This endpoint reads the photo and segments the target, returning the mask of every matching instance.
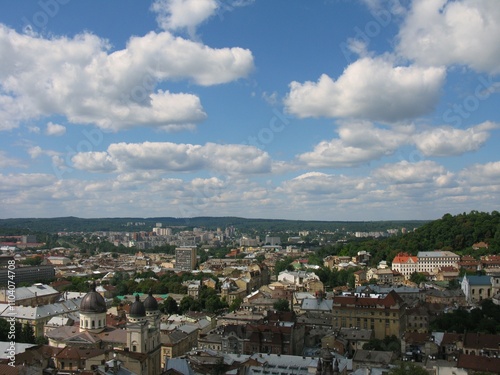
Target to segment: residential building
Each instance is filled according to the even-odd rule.
[[[333,300],[333,320],[332,324],[333,328],[338,329],[345,327],[356,327],[364,329],[372,329],[374,332],[374,337],[378,339],[383,339],[387,336],[393,335],[400,337],[406,328],[406,304],[396,292],[392,291],[382,298],[360,297],[356,295],[340,296],[335,296]]]
[[[395,358],[395,353],[391,351],[360,350],[357,350],[354,355],[352,360],[353,366],[353,370],[356,370],[360,368],[368,368],[387,367]]]
[[[40,265],[38,266],[16,267],[15,271],[16,279],[16,284],[19,285],[24,283],[31,284],[38,282],[45,282],[52,281],[55,277],[55,269],[53,265]],[[3,268],[5,269],[0,269],[0,285],[8,285],[8,268]]]
[[[429,289],[425,291],[425,301],[428,303],[435,303],[447,306],[464,306],[466,303],[465,296],[463,290],[461,289],[448,290],[448,289],[443,290],[435,289]]]
[[[500,334],[490,334],[474,332],[467,332],[464,334],[463,347],[463,353],[468,354],[479,356],[496,357],[500,357]]]
[[[60,292],[48,285],[39,283],[40,284],[35,284],[29,287],[19,287],[15,289],[15,306],[33,306],[46,305],[54,303],[58,300],[61,294]],[[8,289],[6,288],[1,290],[0,291],[0,303],[9,303],[8,294]]]
[[[197,258],[197,254],[196,247],[179,247],[175,249],[176,263],[175,268],[181,270],[193,270],[196,268]]]
[[[326,335],[321,340],[321,344],[322,348],[329,348],[342,355],[347,355],[351,357],[354,352],[363,348],[363,345],[367,344],[373,337],[373,330],[368,329],[346,328],[342,328],[339,330]]]

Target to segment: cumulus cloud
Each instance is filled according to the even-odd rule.
[[[0,69],[0,131],[15,128],[20,121],[55,114],[65,115],[70,123],[95,124],[101,128],[115,131],[136,126],[149,126],[166,130],[190,129],[207,117],[198,96],[190,93],[173,93],[167,90],[156,89],[157,84],[164,81],[186,79],[200,85],[207,86],[226,83],[246,76],[253,70],[253,56],[249,50],[237,47],[215,49],[199,43],[174,36],[167,32],[151,32],[144,36],[131,38],[125,49],[111,52],[107,42],[94,35],[86,33],[74,37],[44,38],[21,34],[0,24],[0,53],[3,57]]]
[[[196,33],[197,27],[211,17],[217,14],[222,17],[223,13],[231,11],[237,8],[246,6],[252,4],[255,0],[231,0],[233,1],[219,0],[155,0],[151,6],[151,10],[156,13],[156,20],[158,24],[163,30],[174,31],[186,31],[192,39],[197,38]]]
[[[298,155],[297,159],[309,167],[318,168],[351,167],[367,163],[393,153],[398,148],[409,140],[408,134],[401,132],[376,127],[372,124],[368,122],[345,122],[338,129],[339,138],[321,142],[315,146],[313,151]]]
[[[294,82],[290,83],[290,90],[285,100],[285,106],[289,112],[299,117],[333,117],[356,118],[391,123],[414,118],[432,111],[437,103],[446,73],[445,69],[441,67],[397,66],[387,57],[380,57],[374,58],[364,57],[349,65],[336,81],[324,73],[317,82],[308,81],[304,83]]]
[[[441,127],[421,132],[413,136],[416,147],[426,156],[452,156],[461,155],[467,152],[476,151],[482,147],[489,138],[491,130],[498,129],[500,125],[490,122],[485,123],[465,129],[460,129],[449,127]]]
[[[17,191],[21,188],[26,188],[30,189],[42,187],[51,185],[55,181],[55,177],[53,175],[40,173],[17,173],[15,174],[10,174],[6,175],[0,174],[0,177],[2,181],[2,184],[0,184],[0,191]]]
[[[51,122],[49,122],[48,124],[47,122],[46,133],[47,135],[54,136],[61,136],[65,134],[66,132],[66,127],[62,125],[58,124],[55,124]]]
[[[17,167],[26,167],[26,163],[25,162],[21,160],[16,158],[12,158],[8,156],[7,152],[0,150],[0,168]]]
[[[221,145],[210,143],[204,145],[182,144],[167,142],[145,142],[143,143],[123,143],[111,144],[106,152],[85,152],[76,154],[72,159],[75,168],[92,172],[115,172],[128,173],[139,170],[159,170],[167,172],[191,172],[205,169],[228,174],[240,174],[269,173],[272,168],[272,160],[268,154],[253,146],[235,145]]]
[[[497,0],[422,0],[412,2],[411,9],[399,31],[397,50],[400,54],[421,64],[438,66],[455,64],[466,65],[477,71],[495,74],[500,73],[500,25],[498,21],[500,17],[500,8]]]
[[[442,176],[447,175],[447,171],[444,167],[433,161],[427,160],[414,163],[403,161],[393,164],[387,164],[373,171],[372,175],[376,178],[387,183],[396,184],[411,184],[432,183]]]
[[[475,164],[469,167],[467,167],[462,171],[460,172],[460,176],[463,181],[467,181],[468,184],[474,186],[486,186],[490,188],[498,189],[500,182],[500,161],[496,161],[483,164]]]
[[[219,6],[218,0],[155,0],[150,8],[158,15],[156,19],[158,24],[162,29],[174,31],[186,29],[191,36],[195,36],[196,27],[213,15]]]
[[[290,194],[334,195],[338,198],[352,198],[369,188],[371,184],[369,180],[363,181],[363,178],[355,177],[351,177],[340,175],[333,175],[317,172],[307,172],[283,183],[283,190]]]

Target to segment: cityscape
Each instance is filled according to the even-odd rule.
[[[0,1],[0,375],[500,375],[500,110],[500,0],[85,0]]]
[[[23,229],[10,227],[0,220],[0,286],[0,340],[5,349],[0,368],[1,374],[133,374],[142,375],[177,374],[453,374],[498,374],[500,331],[500,213],[473,212],[454,216],[447,214],[438,220],[422,223],[419,227],[407,228],[404,223],[376,231],[349,231],[333,221],[330,230],[280,231],[251,235],[234,226],[221,228],[178,226],[168,228],[158,221],[151,227],[144,222],[132,221],[124,226],[134,230],[19,234]],[[425,248],[422,238],[443,247],[415,251],[414,246]],[[371,223],[377,227],[396,223]],[[457,242],[458,232],[464,241]]]

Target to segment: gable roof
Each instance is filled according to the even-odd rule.
[[[482,371],[486,372],[499,373],[500,365],[500,358],[494,358],[490,357],[473,355],[461,353],[458,358],[457,367],[476,371]]]
[[[464,278],[467,279],[469,285],[473,285],[477,286],[484,285],[491,285],[491,278],[492,277],[483,275],[473,276],[466,275]]]
[[[414,263],[416,264],[418,260],[417,256],[412,256],[407,253],[398,253],[394,259],[393,258],[392,264],[398,263],[399,264],[410,263]]]

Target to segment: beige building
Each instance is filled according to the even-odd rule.
[[[346,296],[338,296],[334,297],[332,306],[333,314],[332,325],[334,329],[338,329],[348,327],[357,327],[361,329],[369,329],[373,330],[375,338],[380,339],[393,335],[400,337],[405,330],[406,326],[406,304],[396,292],[392,291],[382,298],[362,297],[352,295]]]
[[[440,268],[445,267],[450,267],[458,268],[458,264],[460,260],[460,256],[452,252],[448,251],[430,251],[428,252],[418,252],[417,257],[418,260],[417,265],[417,272],[422,273],[437,274]]]

